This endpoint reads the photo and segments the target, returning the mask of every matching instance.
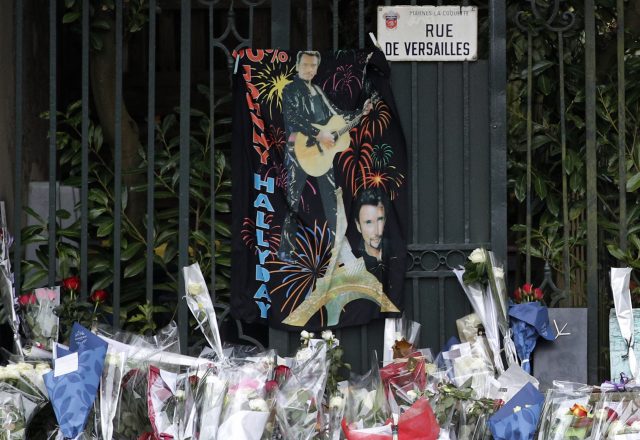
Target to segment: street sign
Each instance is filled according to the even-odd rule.
[[[477,59],[477,8],[473,6],[387,6],[378,8],[377,35],[378,44],[389,61],[469,61]]]

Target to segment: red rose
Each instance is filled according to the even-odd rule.
[[[522,287],[522,290],[527,294],[531,294],[533,290],[533,285],[529,283],[525,283]]]
[[[516,288],[513,295],[516,302],[520,302],[522,299],[522,293],[520,288]]]
[[[21,295],[18,299],[19,304],[24,307],[31,304],[32,305],[36,303],[36,296],[32,293],[28,293],[30,294],[25,294]]]
[[[98,302],[100,303],[105,302],[108,297],[108,293],[104,290],[101,289],[99,290],[94,291],[90,297],[91,302],[95,302],[94,303]]]
[[[284,365],[278,365],[275,369],[275,380],[279,383],[281,383],[291,375],[291,373],[290,368]]]
[[[278,390],[278,382],[275,380],[271,380],[266,382],[265,383],[265,391],[269,394]]]
[[[65,289],[72,291],[76,291],[79,290],[80,286],[80,277],[78,276],[73,276],[67,278],[62,281],[62,285],[66,288]]]
[[[544,298],[544,294],[541,288],[535,288],[534,291],[534,298],[537,300],[541,300]]]

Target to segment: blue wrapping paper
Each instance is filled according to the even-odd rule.
[[[78,369],[55,377],[55,370],[42,375],[61,431],[65,438],[75,438],[83,431],[89,414],[96,397],[104,364],[108,344],[81,326],[73,325],[70,348],[72,357],[77,349],[78,357]]]
[[[518,393],[489,419],[488,424],[494,438],[494,440],[529,440],[533,439],[541,413],[544,397],[531,383],[527,383]]]
[[[538,337],[541,336],[548,340],[553,340],[557,337],[549,324],[548,309],[537,301],[526,303],[510,305],[509,313],[513,335],[513,341],[518,355],[522,361],[522,369],[528,373],[532,372],[529,360],[532,353],[536,345]]]

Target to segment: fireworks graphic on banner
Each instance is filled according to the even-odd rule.
[[[287,310],[292,311],[312,292],[318,279],[324,277],[330,261],[333,233],[328,229],[326,221],[321,228],[315,221],[313,228],[299,225],[296,237],[296,248],[293,261],[287,262],[275,260],[270,263],[272,276],[279,274],[283,276],[278,286],[272,290],[272,295],[284,293],[286,300],[282,303],[281,311]]]
[[[330,77],[325,80],[322,86],[323,90],[328,91],[331,95],[344,94],[348,93],[349,97],[353,97],[354,93],[358,91],[362,88],[362,82],[359,76],[354,73],[353,65],[342,65],[337,67],[335,73]]]
[[[281,226],[272,226],[273,218],[273,214],[267,214],[264,218],[264,223],[269,226],[269,229],[259,228],[264,231],[263,240],[268,243],[271,257],[276,254],[280,244],[281,236],[280,232]],[[255,220],[251,218],[244,218],[241,233],[242,239],[246,246],[251,249],[257,254],[258,248],[256,245],[256,227]]]
[[[384,143],[382,144],[377,144],[373,146],[372,154],[371,155],[374,167],[377,169],[381,169],[389,164],[389,162],[393,154],[393,149],[389,144]]]
[[[399,188],[402,186],[405,176],[398,171],[395,166],[390,166],[380,170],[373,169],[375,170],[367,169],[358,179],[358,184],[353,194],[357,194],[361,189],[370,188],[377,188],[383,190],[392,201],[397,197]]]
[[[286,142],[286,137],[285,132],[283,128],[279,126],[270,125],[268,129],[266,134],[266,138],[270,148],[275,148],[281,156],[282,156]]]
[[[382,134],[384,130],[388,127],[391,120],[391,115],[388,107],[381,99],[375,102],[370,113],[362,118],[361,125],[364,135],[371,139],[378,135]]]
[[[372,154],[373,148],[371,144],[363,139],[362,131],[354,128],[351,132],[351,146],[339,155],[338,162],[343,171],[345,184],[350,186],[351,192],[355,194],[358,186],[358,177],[373,168]],[[354,148],[354,145],[359,146]]]
[[[261,103],[267,105],[271,116],[273,116],[273,108],[274,104],[278,111],[282,111],[282,96],[284,87],[291,82],[295,72],[295,67],[282,64],[272,64],[266,63],[263,68],[257,71],[254,77],[256,81],[254,83],[260,93],[259,99]]]

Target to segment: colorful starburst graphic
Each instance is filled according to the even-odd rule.
[[[369,142],[365,141],[362,130],[354,129],[351,132],[351,146],[338,156],[338,163],[343,171],[345,184],[350,186],[352,194],[356,192],[358,185],[358,177],[373,167],[372,154],[373,147]]]
[[[260,228],[259,229],[263,230],[263,240],[268,243],[271,258],[276,255],[278,249],[280,244],[281,236],[280,230],[282,226],[276,226],[272,225],[273,219],[274,218],[273,214],[267,214],[264,218],[264,223],[270,227],[268,229]],[[251,249],[257,254],[259,249],[256,245],[256,229],[257,231],[255,220],[250,218],[244,218],[241,231],[241,237],[246,246]]]
[[[370,188],[378,188],[382,190],[393,200],[397,197],[398,192],[404,181],[404,175],[399,172],[394,166],[388,166],[381,170],[375,169],[368,169],[358,177],[358,183],[354,194],[357,194],[361,189]]]
[[[268,143],[271,148],[275,148],[282,158],[283,151],[286,144],[286,137],[285,132],[283,128],[279,126],[270,125],[267,130],[266,137]]]
[[[374,145],[371,155],[374,167],[377,169],[380,169],[388,165],[390,160],[393,155],[393,148],[389,145],[385,143]]]
[[[384,130],[388,127],[391,120],[391,115],[388,107],[382,100],[378,100],[374,104],[369,114],[362,117],[361,126],[363,130],[363,134],[371,139],[378,135],[382,134]]]
[[[353,65],[342,65],[337,67],[335,73],[324,81],[322,86],[324,91],[329,91],[331,95],[344,94],[348,93],[351,98],[352,96],[362,88],[362,82],[359,76],[355,74]]]
[[[286,299],[282,304],[281,311],[287,310],[292,311],[312,292],[318,279],[324,277],[330,261],[333,238],[333,232],[328,229],[326,221],[321,227],[315,221],[313,227],[298,226],[298,231],[296,235],[296,247],[293,260],[289,262],[275,260],[270,263],[271,274],[275,276],[279,274],[282,278],[280,284],[271,291],[271,295],[283,294]]]
[[[273,106],[275,105],[276,109],[282,111],[282,96],[284,87],[291,82],[295,72],[295,67],[283,64],[265,63],[262,69],[258,70],[254,76],[255,80],[254,84],[260,93],[258,100],[262,104],[266,105],[269,109],[271,116],[273,115]]]

